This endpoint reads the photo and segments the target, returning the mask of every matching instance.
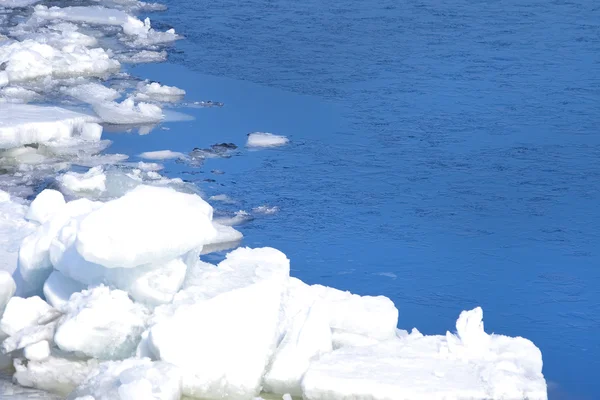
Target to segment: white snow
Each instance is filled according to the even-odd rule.
[[[145,159],[154,160],[179,159],[183,159],[187,158],[185,154],[179,152],[175,152],[170,150],[159,150],[157,151],[151,151],[142,153],[138,156]]]
[[[461,314],[457,322],[457,334],[448,333],[444,336],[423,336],[417,330],[409,335],[372,346],[344,348],[323,356],[311,364],[302,381],[304,398],[309,400],[344,399],[357,399],[366,398],[375,400],[397,398],[422,399],[445,399],[449,398],[472,399],[547,399],[546,386],[542,373],[542,362],[540,350],[526,339],[487,334],[483,331],[482,314],[480,307]]]
[[[274,147],[281,146],[286,144],[290,141],[287,137],[270,133],[259,132],[255,132],[248,135],[247,144],[248,147],[254,147],[258,148],[263,147]]]
[[[93,132],[93,137],[89,137],[90,129],[98,129],[101,134],[101,127],[95,123],[97,118],[84,114],[56,107],[49,107],[24,104],[14,104],[0,103],[0,148],[11,148],[33,143],[40,143],[49,144],[64,141],[78,136],[86,139],[99,140],[98,131]]]

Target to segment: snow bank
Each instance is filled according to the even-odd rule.
[[[284,145],[288,143],[289,139],[285,136],[277,135],[270,133],[256,132],[248,135],[247,144],[248,147],[254,147],[258,148],[263,147],[275,147]]]
[[[98,119],[92,116],[56,107],[49,107],[21,104],[6,104],[0,103],[0,148],[11,148],[34,143],[51,144],[55,142],[63,142],[75,137],[85,140],[99,141],[102,130],[96,123]]]

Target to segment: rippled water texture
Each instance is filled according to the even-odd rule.
[[[595,398],[600,391],[597,375],[600,365],[600,275],[599,268],[600,88],[600,9],[595,1],[550,2],[546,1],[355,1],[234,1],[168,0],[169,11],[155,20],[174,27],[189,39],[178,43],[171,60],[195,72],[186,76],[175,67],[154,70],[155,77],[226,104],[222,109],[202,109],[195,124],[180,125],[194,130],[195,140],[204,145],[239,137],[257,129],[288,135],[293,142],[285,148],[247,153],[243,160],[214,161],[210,166],[226,171],[204,187],[210,194],[225,193],[242,202],[233,208],[268,203],[280,207],[279,214],[243,225],[247,245],[270,245],[282,249],[292,259],[294,274],[303,279],[364,293],[389,295],[400,307],[400,327],[417,326],[427,334],[449,330],[460,310],[483,305],[487,330],[531,338],[542,350],[552,398]],[[215,81],[205,75],[229,78]],[[174,150],[181,143],[172,136]]]

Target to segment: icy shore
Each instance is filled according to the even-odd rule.
[[[290,276],[290,260],[278,249],[237,247],[243,235],[231,226],[234,219],[213,219],[213,209],[191,185],[159,175],[160,163],[126,163],[127,156],[99,154],[109,144],[101,140],[103,124],[145,124],[163,121],[163,105],[179,101],[186,94],[182,89],[128,78],[125,85],[111,85],[104,79],[119,73],[122,61],[148,62],[164,60],[164,44],[180,38],[172,29],[161,33],[134,15],[140,11],[159,9],[158,5],[134,1],[99,1],[97,5],[50,7],[30,1],[0,0],[12,24],[0,18],[0,125],[0,164],[11,172],[0,180],[0,235],[0,367],[11,369],[14,382],[24,387],[40,389],[71,399],[85,400],[202,398],[207,399],[252,399],[264,392],[310,399],[547,399],[541,352],[530,340],[485,333],[481,308],[461,312],[452,331],[435,337],[399,330],[399,311],[390,299],[382,296],[360,296],[321,285],[310,285]],[[256,132],[248,137],[247,147],[271,147],[289,143],[286,137]],[[51,176],[59,190],[45,189],[29,203],[21,197],[32,194],[22,189]],[[202,261],[199,255],[225,248],[234,248],[218,266]],[[188,159],[185,155],[167,150],[142,153],[149,160]],[[55,101],[59,97],[59,107],[26,103]],[[71,163],[90,168],[84,172],[70,171]]]

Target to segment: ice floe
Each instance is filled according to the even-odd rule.
[[[248,147],[260,148],[261,147],[274,147],[281,146],[286,144],[290,141],[287,137],[270,133],[259,132],[255,132],[248,135],[247,144]]]
[[[139,156],[142,158],[150,160],[157,160],[178,159],[182,159],[186,158],[186,155],[182,153],[169,150],[159,150],[157,151],[153,151],[141,153]]]
[[[180,100],[184,97],[186,92],[183,90],[175,87],[163,85],[156,82],[149,83],[141,81],[137,88],[136,99],[143,101],[175,102]]]
[[[114,124],[143,124],[160,122],[164,117],[162,110],[159,106],[143,102],[136,103],[132,96],[120,102],[102,102],[93,104],[93,109],[103,122]]]
[[[0,103],[0,148],[11,148],[33,143],[48,143],[63,142],[73,138],[80,138],[84,140],[98,141],[103,129],[96,123],[98,119],[93,116],[57,107],[50,107],[21,104],[7,104]]]

